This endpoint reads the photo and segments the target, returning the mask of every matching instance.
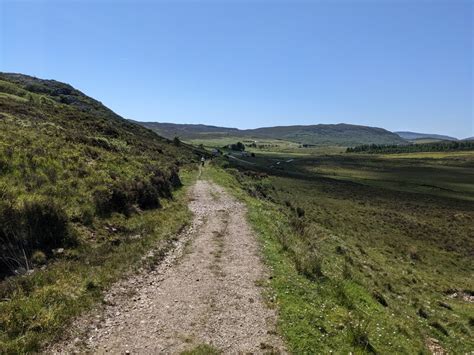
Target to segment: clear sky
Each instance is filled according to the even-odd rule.
[[[208,124],[247,128],[263,126],[344,122],[382,127],[391,130],[407,130],[454,135],[458,137],[473,136],[473,1],[452,0],[306,1],[130,1],[16,1],[0,0],[0,71],[23,73],[67,82],[102,102],[122,116],[136,120]]]

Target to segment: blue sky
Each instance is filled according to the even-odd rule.
[[[106,105],[124,117],[138,120],[209,124],[246,128],[263,126],[344,122],[382,127],[392,130],[407,130],[448,134],[460,137],[473,136],[473,2],[452,0],[306,1],[130,1],[16,1],[0,0],[0,71],[17,72],[68,82]]]

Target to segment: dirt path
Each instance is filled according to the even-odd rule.
[[[258,245],[245,217],[245,206],[230,196],[220,187],[211,182],[198,180],[190,192],[190,208],[194,214],[192,225],[177,241],[174,249],[154,271],[140,274],[115,285],[106,298],[108,305],[95,319],[79,322],[79,326],[82,330],[74,340],[56,345],[53,351],[68,352],[75,350],[84,351],[122,353],[179,353],[201,344],[208,344],[226,353],[243,353],[284,352],[283,342],[275,333],[276,313],[264,304],[258,282],[268,277],[258,255]]]

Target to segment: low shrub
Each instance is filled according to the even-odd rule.
[[[108,188],[96,190],[93,195],[94,202],[97,214],[104,217],[109,215],[114,212],[122,213],[127,216],[131,214],[132,205],[134,201],[134,194],[131,187],[127,184],[123,182],[117,182]]]
[[[304,217],[305,215],[305,210],[303,208],[299,207],[297,207],[295,213],[296,211],[297,216],[300,218]]]
[[[160,197],[167,198],[171,198],[172,196],[172,187],[170,183],[162,171],[156,169],[153,173],[152,178],[151,176],[150,181],[152,185],[157,191]]]
[[[131,211],[132,205],[135,199],[134,193],[128,184],[123,182],[114,184],[111,188],[109,197],[110,197],[108,202],[110,207],[110,212],[118,212],[128,216]]]
[[[1,276],[5,276],[8,272],[14,272],[22,269],[27,270],[30,268],[30,263],[43,264],[46,260],[46,255],[52,255],[52,250],[56,248],[65,247],[71,247],[77,244],[77,240],[69,225],[69,220],[63,208],[51,200],[47,199],[40,199],[26,202],[19,207],[12,201],[3,202],[0,206],[0,265],[4,271]]]
[[[62,207],[50,200],[46,199],[45,200],[31,201],[25,203],[21,212],[24,223],[24,227],[26,236],[26,241],[29,247],[47,252],[48,253],[55,248],[72,246],[77,242],[70,230],[68,218]]]
[[[43,265],[46,263],[47,259],[46,254],[43,252],[38,250],[32,253],[31,259],[32,263],[36,265]]]
[[[309,252],[304,254],[297,258],[294,258],[296,268],[298,272],[307,278],[314,281],[318,279],[321,279],[324,275],[322,271],[322,265],[321,258],[314,252]]]
[[[138,182],[136,188],[137,201],[140,208],[145,209],[152,209],[161,207],[159,199],[159,194],[156,188],[149,182]]]
[[[151,171],[151,176],[149,180],[139,179],[132,182],[117,181],[107,188],[98,189],[94,192],[93,197],[97,214],[103,216],[107,216],[114,212],[117,212],[129,216],[133,210],[133,206],[136,205],[143,209],[161,208],[160,198],[172,199],[173,188],[177,188],[182,185],[177,169],[171,170],[168,175],[162,171],[155,167],[148,167]]]
[[[172,169],[170,175],[169,181],[173,188],[178,188],[182,186],[182,184],[181,180],[179,176],[179,170],[176,166],[176,168]]]

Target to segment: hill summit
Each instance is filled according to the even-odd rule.
[[[227,137],[239,137],[279,139],[302,144],[317,145],[354,146],[364,144],[406,144],[405,140],[399,136],[391,132],[381,128],[347,124],[329,124],[307,125],[279,126],[240,130],[242,129],[201,125],[185,124],[159,123],[157,122],[137,122],[140,124],[153,130],[163,136],[170,138],[177,136],[185,140]]]

